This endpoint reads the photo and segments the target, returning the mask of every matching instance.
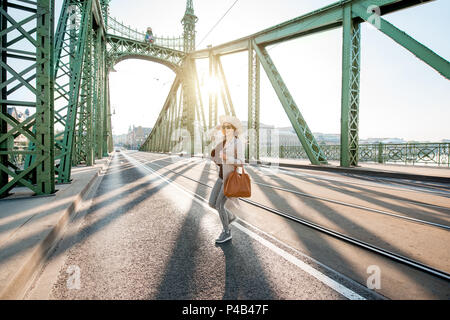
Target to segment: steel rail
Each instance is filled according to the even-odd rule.
[[[294,216],[290,214],[258,203],[247,199],[239,198],[241,200],[249,204],[264,210],[278,215],[328,235],[368,250],[400,263],[414,268],[424,272],[430,274],[448,281],[450,281],[450,273],[432,267],[417,261],[390,251],[357,239],[344,234],[322,226],[304,219]],[[170,169],[152,162],[152,164],[171,172],[178,176],[180,176],[204,186],[212,189],[212,187],[200,181],[196,180]],[[138,159],[133,159],[139,162],[143,165]]]
[[[387,211],[381,210],[359,205],[341,201],[318,196],[313,195],[289,189],[275,186],[268,184],[252,181],[253,184],[259,185],[268,188],[275,189],[286,192],[296,194],[301,196],[310,198],[322,201],[330,202],[336,204],[353,208],[372,212],[388,216],[395,218],[404,220],[415,223],[427,225],[434,227],[440,228],[446,230],[450,230],[450,226],[419,219],[409,217],[393,213]],[[437,207],[443,209],[450,210],[450,208],[447,208],[434,205],[422,204],[410,201],[404,200],[400,200],[404,202],[409,203],[416,205],[431,206]],[[167,162],[171,162],[166,160],[161,159],[160,161]]]

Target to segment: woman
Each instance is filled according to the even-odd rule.
[[[145,37],[145,42],[152,43],[153,43],[154,39],[153,37],[152,28],[148,27],[147,30]]]
[[[220,122],[220,126],[224,138],[223,142],[219,143],[211,152],[211,156],[214,161],[219,167],[219,177],[214,186],[210,196],[209,203],[210,206],[218,210],[223,227],[223,231],[218,238],[215,243],[223,243],[230,240],[232,238],[229,226],[236,218],[232,213],[225,208],[225,204],[227,201],[234,205],[238,205],[238,199],[225,197],[224,192],[224,182],[232,171],[238,166],[242,167],[245,162],[243,152],[243,142],[237,137],[241,134],[242,128],[240,120],[233,116],[222,116],[219,118]]]

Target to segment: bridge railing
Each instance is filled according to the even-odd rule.
[[[359,144],[359,162],[389,163],[409,165],[416,165],[423,164],[435,166],[443,166],[450,167],[450,143],[413,143],[391,144],[380,143],[378,144]],[[264,146],[261,150],[260,157],[276,157],[288,159],[308,159],[307,154],[301,146],[280,146],[277,155],[275,150],[269,146]],[[320,145],[328,160],[340,161],[340,145]]]
[[[125,38],[144,42],[145,37],[145,33],[126,25],[125,24],[110,16],[108,17],[107,30],[108,34],[120,36]],[[165,47],[176,50],[183,51],[184,49],[184,38],[180,36],[178,37],[166,37],[158,36],[154,34],[154,44],[160,46]]]

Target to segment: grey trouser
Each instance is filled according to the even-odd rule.
[[[223,227],[223,228],[227,233],[229,230],[229,221],[232,216],[232,213],[225,209],[225,204],[227,200],[227,197],[225,197],[223,188],[224,188],[223,180],[220,178],[218,178],[214,186],[210,195],[209,202],[210,207],[218,210],[219,214]]]

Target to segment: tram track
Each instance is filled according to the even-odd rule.
[[[255,182],[253,179],[252,184],[258,185],[265,188],[274,189],[304,197],[327,202],[339,205],[353,208],[370,212],[388,216],[399,219],[420,224],[427,225],[439,228],[446,230],[450,230],[450,226],[420,219],[413,218],[402,215],[397,214],[387,211],[350,203],[328,198],[318,196],[302,192],[259,182]],[[443,210],[450,211],[450,208],[443,207],[439,206],[426,204],[418,202],[399,199],[401,201],[415,205],[431,206],[438,209]],[[163,159],[160,160],[152,159],[153,160],[174,164],[172,161],[168,161]]]
[[[420,183],[407,181],[401,181],[398,179],[383,177],[365,176],[361,174],[339,173],[341,175],[352,179],[365,180],[367,183],[352,182],[352,184],[360,186],[371,186],[371,184],[379,184],[377,188],[388,190],[407,190],[411,192],[423,192],[450,198],[450,185],[446,184],[424,183],[425,182]],[[283,168],[276,168],[285,174],[290,176],[319,178],[318,176],[313,174],[301,173],[295,172],[294,170]],[[320,180],[340,182],[339,178],[331,178],[329,177],[325,178],[321,177]],[[262,167],[269,168],[263,164]]]
[[[427,193],[434,195],[450,198],[450,185],[449,187],[442,185],[435,185],[411,183],[408,183],[416,188],[395,185],[387,178],[379,178],[371,177],[372,180],[378,180],[376,181],[367,180],[370,182],[368,183],[360,183],[352,181],[352,185],[377,188],[381,189],[398,191],[401,190],[406,190],[410,192]],[[343,182],[337,178],[325,177],[318,177],[318,175],[310,174],[302,172],[302,173],[295,172],[291,170],[277,167],[277,169],[287,176],[304,177],[308,177],[330,182]],[[450,208],[440,206],[432,204],[408,200],[398,199],[398,200],[418,205],[433,207],[450,211]],[[349,174],[341,174],[352,179],[361,179],[360,176]],[[261,165],[255,170],[270,170],[270,166]],[[437,190],[429,190],[435,187],[445,188],[445,191]],[[198,159],[200,163],[203,158],[189,158],[192,159]],[[384,184],[382,185],[372,185],[370,183],[377,184]],[[255,169],[251,164],[249,168]],[[175,163],[172,161],[164,161],[167,162]],[[389,188],[385,185],[389,183]]]
[[[447,281],[450,281],[450,273],[433,267],[418,261],[385,249],[342,233],[320,225],[308,220],[301,218],[280,210],[272,208],[248,199],[241,198],[240,200],[250,205],[285,218],[289,220],[300,224],[348,243],[352,244],[387,258],[394,261],[421,271]],[[159,160],[157,159],[152,159],[151,165],[154,165],[162,169],[206,187],[211,188],[213,187],[201,181],[192,178],[161,165],[157,164],[152,160]],[[202,201],[208,202],[208,200],[197,194],[194,195]],[[143,166],[149,166],[134,158],[132,158]],[[156,172],[153,168],[152,171]]]

